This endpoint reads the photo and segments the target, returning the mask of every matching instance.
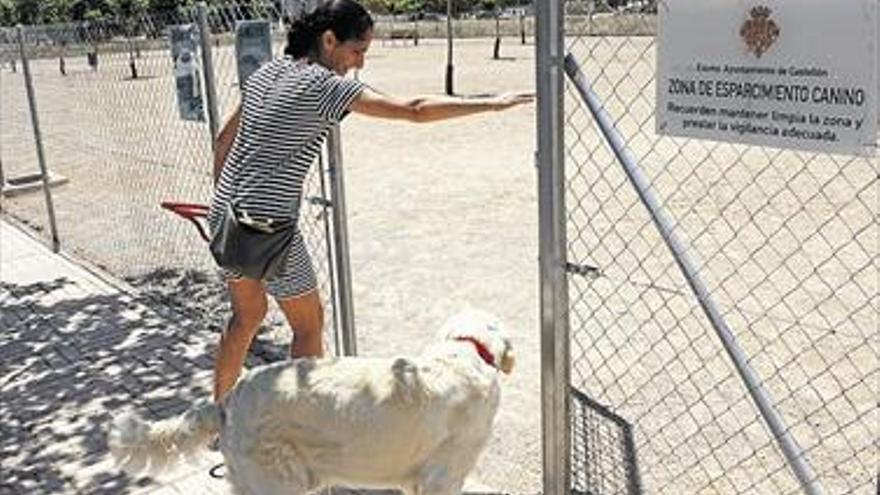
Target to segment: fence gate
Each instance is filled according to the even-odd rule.
[[[656,2],[640,2],[638,7],[561,0],[537,3],[538,112],[541,239],[545,493],[618,494],[721,494],[877,493],[880,369],[880,295],[880,163],[876,157],[850,157],[664,137],[654,133],[654,95]]]

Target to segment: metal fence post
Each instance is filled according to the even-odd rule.
[[[564,119],[564,79],[561,67],[563,48],[563,0],[536,1],[536,19],[537,153],[539,208],[540,308],[542,373],[543,494],[548,495],[568,495],[571,486],[570,457],[571,436],[569,411],[570,387],[568,305],[566,262],[564,143],[563,139]]]
[[[60,251],[60,244],[56,222],[54,205],[50,189],[48,172],[46,164],[41,132],[40,128],[35,96],[30,68],[25,49],[25,39],[23,26],[19,24],[17,28],[20,55],[22,62],[23,71],[36,147],[38,161],[41,173],[49,220],[52,243],[52,250],[56,253]]]
[[[216,90],[212,49],[210,41],[211,34],[207,16],[207,4],[204,2],[199,2],[197,6],[197,12],[198,26],[203,65],[204,80],[206,91],[206,102],[208,113],[208,120],[211,137],[212,150],[213,149],[219,130],[218,104]]]
[[[335,269],[336,284],[339,321],[339,327],[342,337],[343,354],[350,356],[357,355],[356,334],[354,324],[354,314],[348,241],[347,218],[345,196],[340,133],[338,125],[333,127],[327,141],[328,151],[328,161],[327,166],[332,197],[333,233],[334,237],[333,250]]]

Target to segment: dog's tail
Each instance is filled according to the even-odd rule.
[[[223,419],[221,407],[212,402],[203,402],[193,406],[180,416],[152,423],[147,423],[133,413],[126,414],[116,420],[111,430],[108,441],[111,452],[118,463],[128,471],[135,472],[145,470],[158,471],[176,464],[183,458],[191,456],[209,443],[221,429]]]

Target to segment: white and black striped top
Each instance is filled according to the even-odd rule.
[[[209,214],[209,224],[216,226],[229,201],[234,198],[237,205],[253,217],[287,220],[298,216],[304,180],[311,165],[319,155],[323,144],[331,128],[345,116],[349,105],[362,92],[363,84],[358,81],[341,77],[320,64],[284,57],[269,62],[249,77],[243,92],[242,114],[237,135],[217,183]]]

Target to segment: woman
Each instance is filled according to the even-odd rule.
[[[380,95],[353,79],[343,77],[350,69],[361,69],[372,38],[373,21],[369,13],[354,0],[329,0],[291,26],[285,56],[264,65],[249,78],[243,92],[242,106],[224,127],[219,136],[215,156],[215,176],[217,183],[209,215],[211,228],[215,231],[230,200],[254,216],[281,219],[297,218],[305,175],[318,155],[330,129],[350,111],[373,117],[424,122],[448,119],[488,111],[500,110],[532,101],[532,95],[516,94],[465,100],[443,97],[404,99]],[[297,235],[281,271],[265,280],[250,279],[225,270],[233,314],[221,338],[215,362],[214,400],[220,401],[238,378],[248,349],[267,311],[267,292],[276,299],[294,334],[290,353],[293,358],[323,355],[322,333],[323,313],[314,272],[301,235]]]

